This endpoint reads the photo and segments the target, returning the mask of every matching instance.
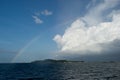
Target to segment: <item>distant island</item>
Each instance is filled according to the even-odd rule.
[[[47,62],[63,62],[61,63],[68,62],[85,62],[83,61],[77,61],[65,60],[58,60],[50,59],[47,59],[43,60],[37,60],[30,63],[34,63]]]
[[[50,59],[47,59],[43,60],[36,60],[29,63],[64,63],[77,62],[84,63],[85,61],[80,60],[82,61],[77,60],[79,61],[71,60],[60,60]],[[99,61],[97,62],[108,63],[115,63],[117,61]],[[90,62],[92,62],[91,60]],[[87,61],[86,60],[86,62],[87,62]],[[89,61],[88,60],[88,62],[89,62]],[[93,60],[93,62],[94,62],[94,61]],[[95,60],[95,62],[96,62],[96,61]]]

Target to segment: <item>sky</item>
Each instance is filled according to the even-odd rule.
[[[30,62],[35,60],[52,59],[66,59],[95,61],[98,60],[120,60],[120,21],[120,0],[0,0],[0,63],[17,62]]]

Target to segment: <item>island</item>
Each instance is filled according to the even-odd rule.
[[[61,63],[74,62],[85,62],[83,61],[78,61],[66,60],[60,60],[50,59],[46,59],[44,60],[38,60],[30,62],[32,63],[37,63],[46,62],[55,63],[59,63],[57,62]]]

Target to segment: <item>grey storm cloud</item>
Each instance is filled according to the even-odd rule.
[[[89,61],[120,61],[120,40],[116,40],[118,39],[114,40],[113,42],[106,44],[101,44],[102,48],[104,48],[102,51],[97,53],[97,52],[90,51],[76,52],[75,52],[71,54],[69,52],[67,53],[68,52],[64,53],[60,52],[58,57],[56,58],[59,59],[63,59],[74,60]]]

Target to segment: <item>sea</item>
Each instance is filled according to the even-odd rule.
[[[0,80],[120,80],[120,62],[42,62],[38,63],[1,63],[0,66]]]

